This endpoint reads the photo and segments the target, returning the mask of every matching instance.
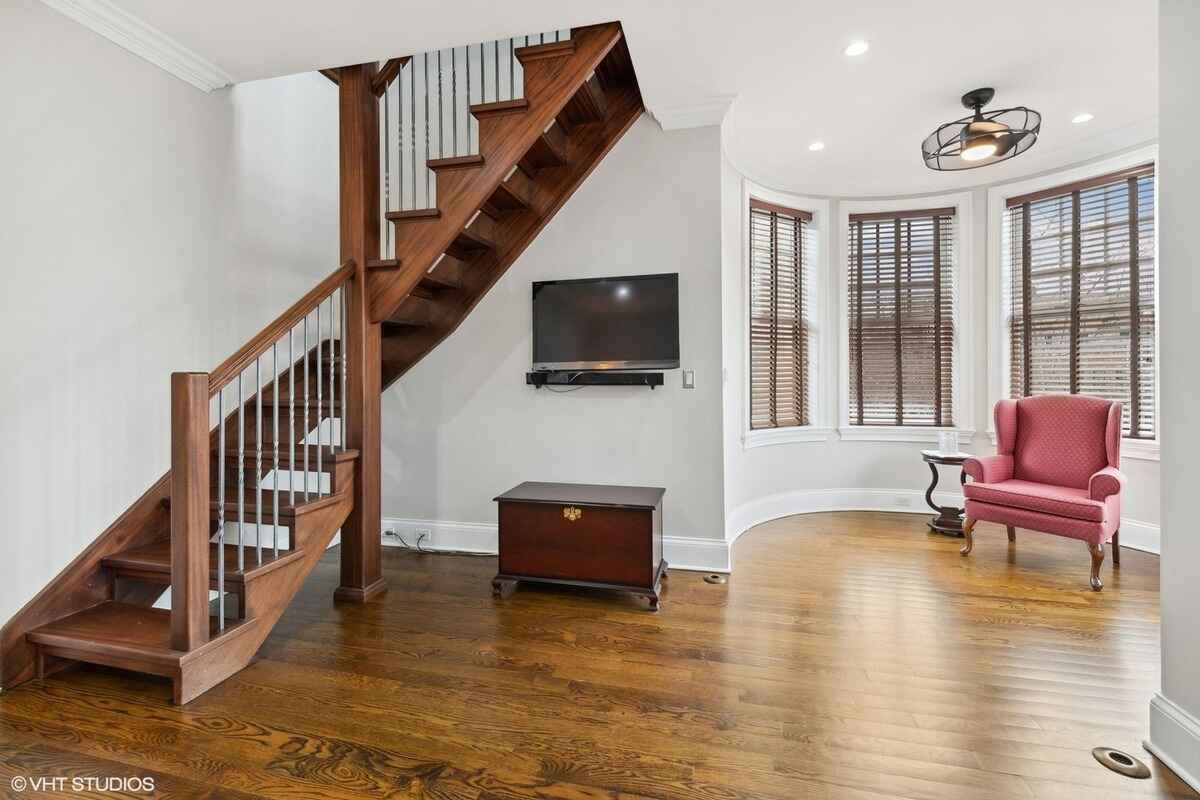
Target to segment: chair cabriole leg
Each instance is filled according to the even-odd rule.
[[[1111,540],[1112,548],[1112,559],[1114,568],[1119,568],[1120,564],[1120,555],[1119,528],[1113,535]]]
[[[1103,588],[1103,584],[1100,578],[1100,569],[1104,560],[1105,552],[1103,544],[1099,543],[1093,543],[1087,542],[1086,545],[1091,556],[1091,569],[1090,582],[1091,588],[1095,591],[1099,591]]]
[[[962,533],[963,531],[964,542],[960,550],[960,555],[965,556],[969,555],[973,548],[974,541],[973,538],[973,529],[975,525],[975,520],[968,517],[964,519]]]
[[[1016,541],[1016,531],[1014,526],[1008,525],[1006,527],[1008,539],[1010,543]]]

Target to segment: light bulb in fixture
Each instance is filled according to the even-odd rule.
[[[844,54],[850,57],[854,57],[862,55],[868,51],[870,46],[868,42],[864,40],[855,40],[848,45],[844,50]]]
[[[968,145],[961,151],[960,156],[963,160],[972,162],[986,159],[994,155],[998,148],[997,144],[993,141],[977,141]]]
[[[1094,119],[1094,115],[1090,113],[1084,112],[1074,116],[1072,119],[1072,124],[1084,124]]]
[[[808,147],[809,151],[816,152],[823,150],[825,146],[824,142],[820,141],[813,141]]]

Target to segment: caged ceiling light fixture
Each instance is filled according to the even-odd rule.
[[[939,126],[922,144],[922,155],[925,163],[930,169],[945,171],[969,169],[988,165],[1014,157],[1028,150],[1036,141],[1040,130],[1041,116],[1039,112],[1021,106],[984,112],[983,108],[992,100],[995,92],[993,88],[980,88],[964,94],[961,99],[962,104],[973,111],[972,115]]]

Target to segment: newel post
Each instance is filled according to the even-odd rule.
[[[210,441],[209,436],[209,377],[207,373],[173,373],[171,377],[171,478],[170,499],[171,571],[171,648],[183,651],[194,649],[209,640]]]
[[[339,68],[340,251],[342,263],[353,258],[356,268],[354,278],[347,283],[347,337],[343,353],[348,385],[344,401],[347,414],[346,446],[359,451],[353,491],[354,505],[341,531],[340,584],[335,594],[337,599],[362,602],[386,588],[381,569],[381,401],[382,381],[381,325],[370,320],[366,264],[380,257],[379,137],[378,100],[370,86],[378,68],[372,63]]]

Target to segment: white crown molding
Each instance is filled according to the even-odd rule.
[[[405,546],[396,537],[387,535],[390,531],[403,537],[410,547],[415,546],[419,532],[427,532],[428,536],[421,544],[422,549],[438,552],[461,552],[485,555],[498,554],[498,527],[492,523],[460,522],[403,518],[383,518],[382,522],[383,542],[386,546]],[[668,535],[663,537],[664,556],[671,569],[725,573],[730,572],[729,545],[723,540]]]
[[[1200,791],[1200,720],[1161,694],[1156,694],[1150,702],[1150,736],[1144,742],[1144,747],[1169,768],[1181,779],[1195,790]]]
[[[106,0],[41,0],[45,5],[56,10],[87,28],[201,90],[207,92],[227,86],[235,82],[234,78],[217,66],[180,44],[170,37]]]
[[[664,131],[678,130],[701,127],[721,125],[734,99],[734,95],[720,95],[700,102],[669,107],[655,106],[648,111]]]

